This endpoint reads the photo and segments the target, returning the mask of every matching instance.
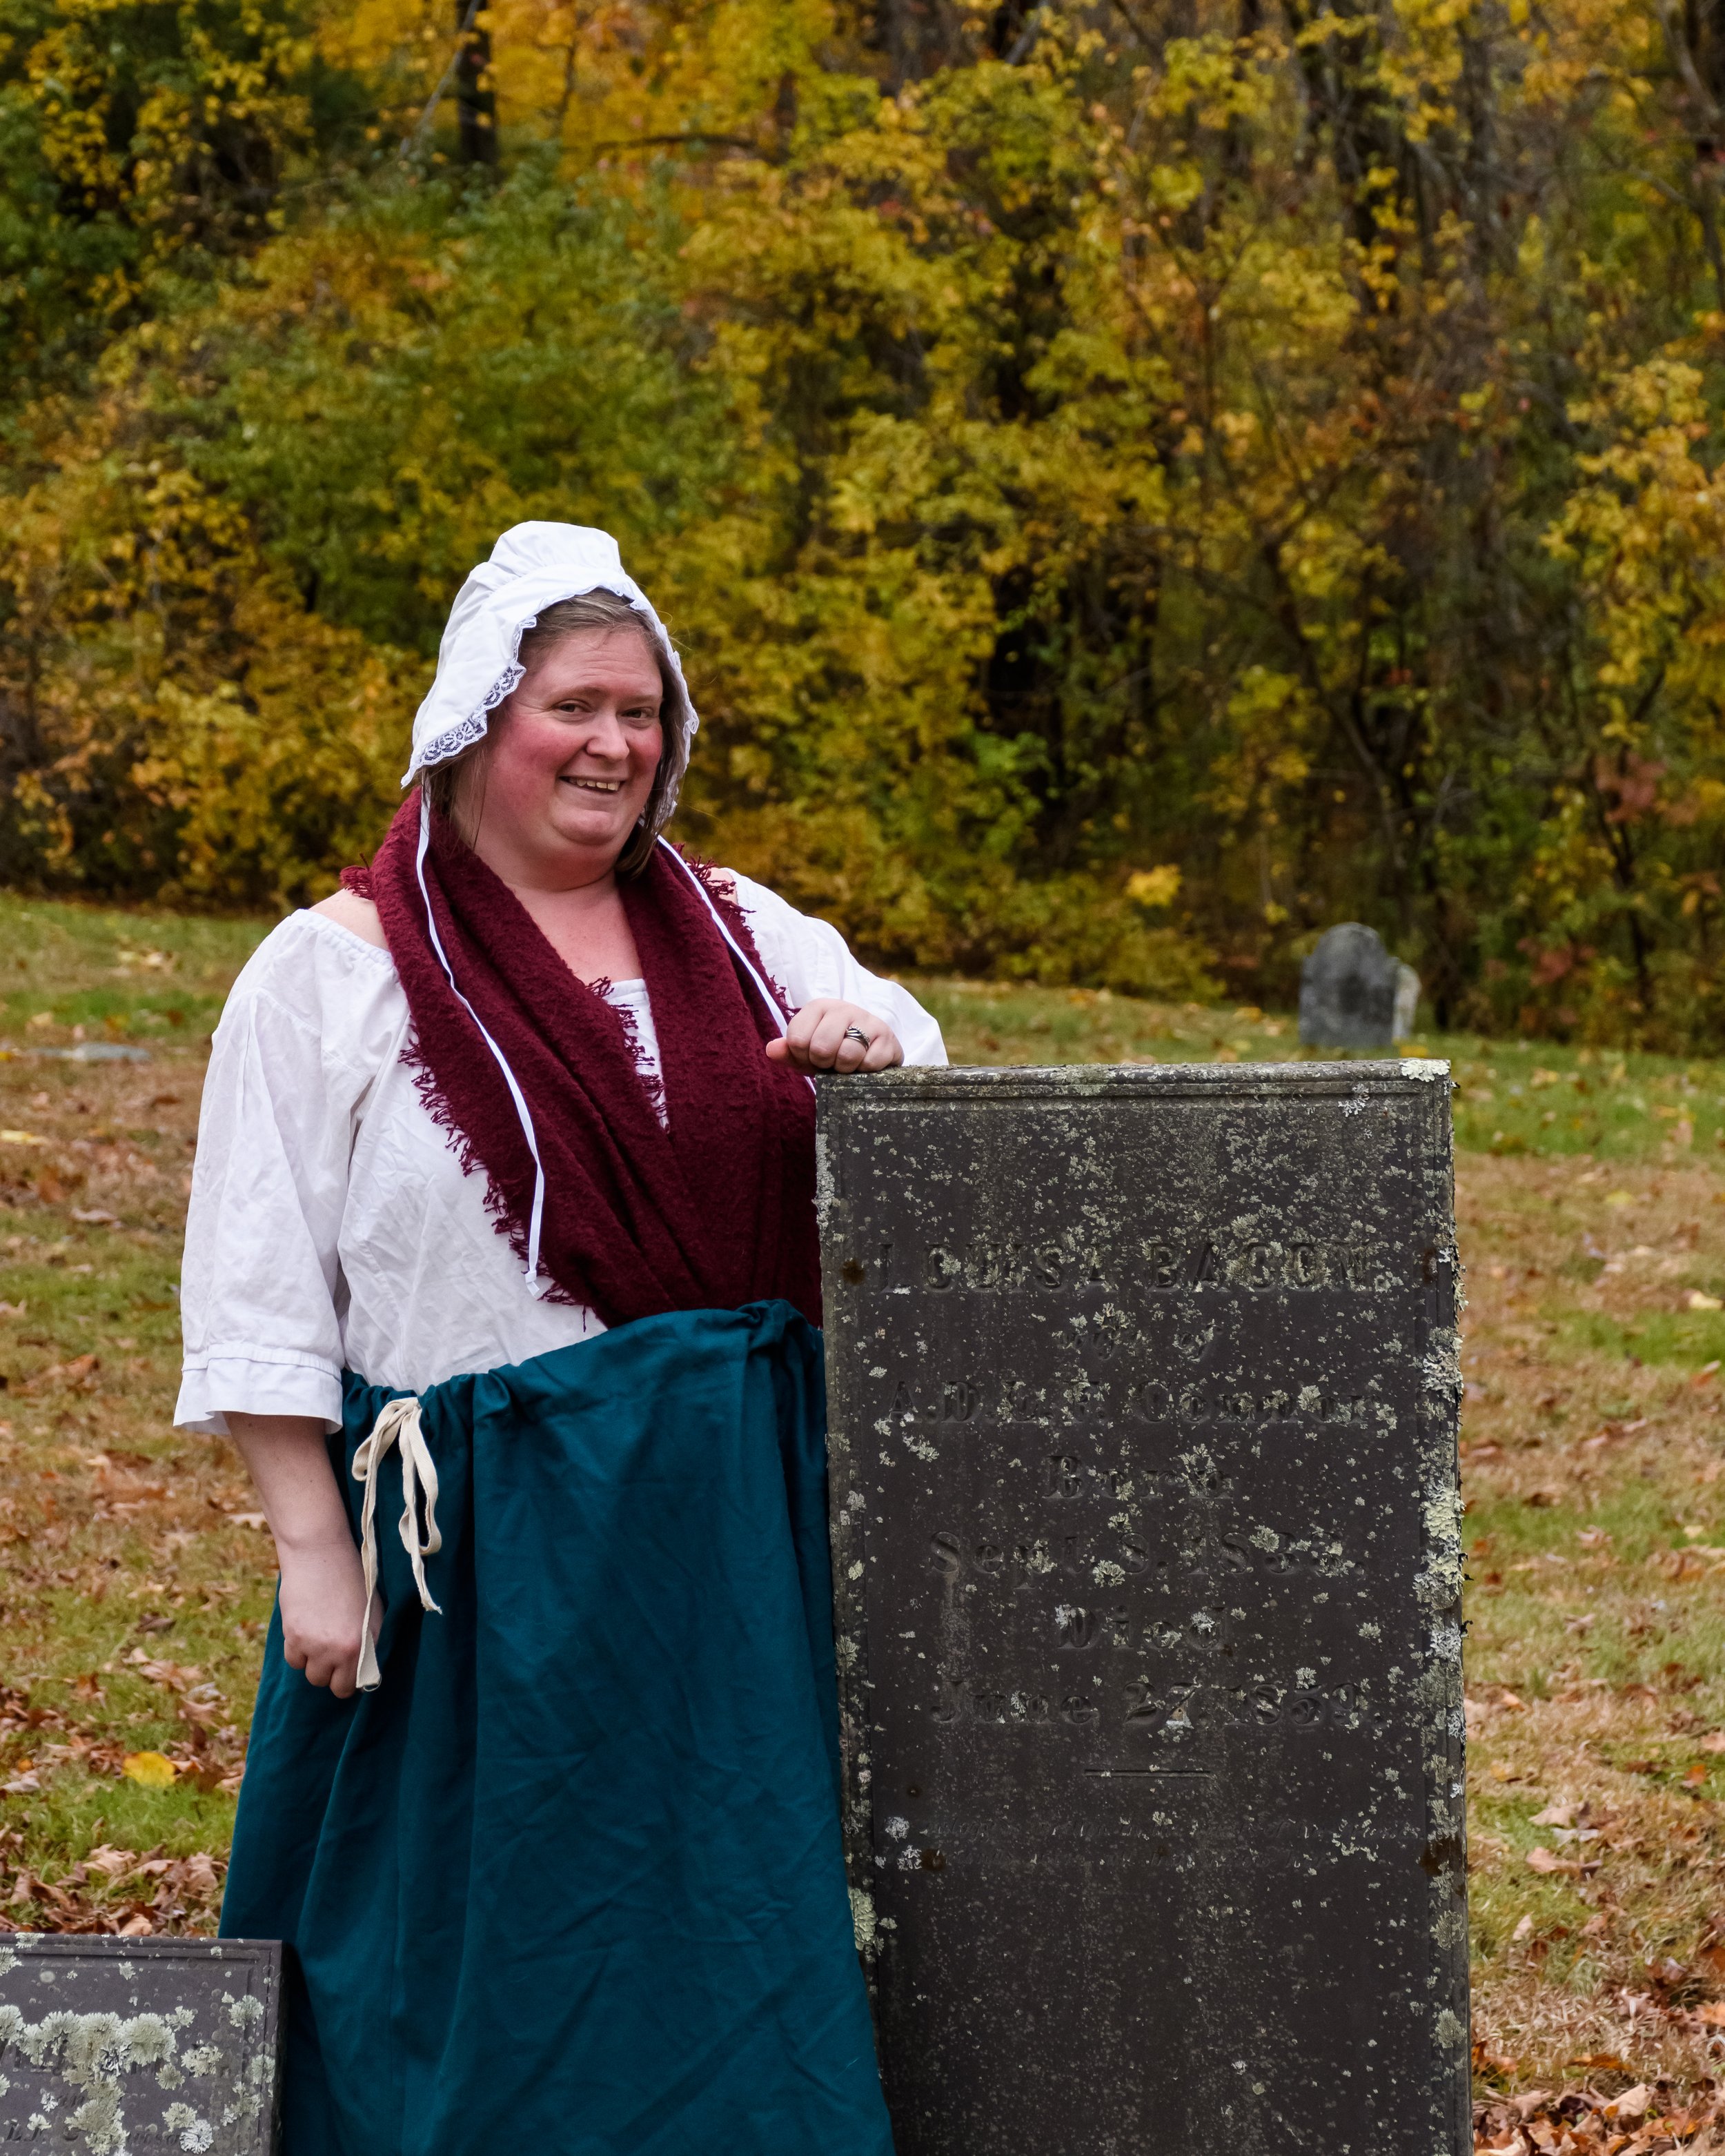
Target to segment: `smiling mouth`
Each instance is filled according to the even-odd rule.
[[[622,791],[624,782],[620,779],[605,779],[563,776],[558,782],[583,790],[592,791],[604,795],[615,795]]]

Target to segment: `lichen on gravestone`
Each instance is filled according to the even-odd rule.
[[[0,1956],[0,2141],[53,2133],[57,2142],[88,2156],[268,2156],[273,2144],[279,2078],[280,1946],[270,1942],[115,1938],[19,1934]],[[44,1992],[55,2004],[42,2013]]]
[[[1177,2148],[1182,2156],[1290,2156],[1276,2091],[1301,2089],[1299,2146],[1463,2156],[1472,2143],[1468,2102],[1454,1234],[1446,1070],[1415,1058],[1374,1065],[902,1072],[821,1084],[822,1220],[847,1863],[874,1994],[897,2156],[1093,2156],[1105,2148]],[[1228,2061],[1220,2086],[1192,2061]]]

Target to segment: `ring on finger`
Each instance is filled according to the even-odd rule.
[[[847,1028],[842,1038],[845,1040],[855,1040],[860,1042],[865,1050],[873,1046],[873,1037],[869,1035],[858,1025],[853,1024]]]

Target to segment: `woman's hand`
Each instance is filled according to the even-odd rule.
[[[305,1416],[260,1415],[229,1410],[228,1428],[252,1474],[275,1537],[280,1570],[280,1605],[286,1662],[337,1697],[349,1697],[355,1690],[364,1603],[363,1572],[319,1419]],[[374,1638],[381,1620],[381,1611],[373,1609]]]
[[[280,1599],[285,1658],[290,1666],[302,1671],[310,1684],[328,1687],[338,1699],[351,1697],[355,1691],[365,1596],[361,1558],[344,1522],[341,1537],[308,1547],[278,1546],[281,1571]],[[375,1639],[381,1612],[373,1609],[373,1635]]]
[[[902,1047],[887,1022],[858,1004],[838,998],[819,998],[804,1004],[791,1019],[784,1038],[768,1042],[765,1053],[771,1060],[788,1062],[798,1070],[875,1071],[896,1066],[903,1062]]]

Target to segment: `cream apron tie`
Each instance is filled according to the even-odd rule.
[[[357,1450],[350,1471],[353,1478],[364,1483],[361,1547],[366,1597],[357,1681],[359,1691],[374,1691],[381,1681],[372,1622],[378,1569],[374,1519],[377,1469],[393,1445],[399,1445],[405,1506],[399,1523],[399,1537],[409,1558],[422,1609],[441,1614],[426,1584],[423,1559],[439,1551],[442,1543],[434,1511],[439,1488],[435,1467],[423,1434],[419,1399],[409,1396],[392,1400],[383,1407],[370,1435]],[[418,1492],[422,1482],[424,1489],[424,1537],[419,1537]]]

